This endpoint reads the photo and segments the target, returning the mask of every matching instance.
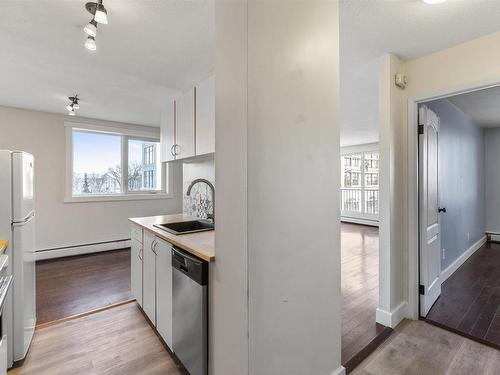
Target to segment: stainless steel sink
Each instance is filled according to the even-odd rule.
[[[158,228],[166,231],[172,234],[177,235],[193,233],[214,230],[214,223],[210,221],[206,220],[189,220],[191,221],[173,222],[174,223],[157,224],[153,225]]]

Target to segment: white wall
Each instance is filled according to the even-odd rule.
[[[216,2],[216,146],[217,224],[214,298],[222,307],[215,307],[213,373],[218,375],[233,374],[335,374],[340,372],[340,245],[339,226],[340,212],[338,195],[330,192],[339,190],[339,102],[338,5],[336,1],[304,2],[251,1]],[[311,196],[321,197],[321,204],[310,205]]]
[[[485,129],[485,152],[486,200],[486,229],[489,231],[500,233],[500,175],[499,171],[500,153],[500,128],[491,128],[489,129]]]
[[[65,185],[65,140],[64,115],[4,107],[0,107],[0,149],[16,149],[26,151],[33,154],[35,158],[35,177],[36,221],[37,228],[36,239],[37,250],[71,246],[131,238],[127,218],[132,217],[181,212],[181,189],[182,171],[178,168],[174,168],[174,199],[125,201],[86,203],[64,203]]]

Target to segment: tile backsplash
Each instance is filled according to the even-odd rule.
[[[186,214],[202,218],[206,218],[208,213],[209,214],[213,213],[213,199],[210,188],[206,184],[200,183],[194,185],[191,191],[191,195],[187,196],[187,190],[192,181],[199,179],[205,179],[211,182],[215,187],[215,170],[214,159],[209,160],[186,162],[183,165],[183,212]]]

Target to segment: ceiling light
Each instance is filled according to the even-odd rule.
[[[76,95],[67,98],[72,102],[66,106],[67,112],[68,110],[68,115],[73,116],[77,115],[76,114],[76,110],[80,108],[79,104],[79,100],[78,95],[74,94]]]
[[[92,36],[88,36],[88,37],[84,44],[87,49],[91,51],[95,51],[97,48],[95,41],[95,38]]]
[[[97,23],[93,18],[84,28],[85,33],[90,36],[95,37],[97,32]]]
[[[432,5],[442,3],[446,1],[447,0],[421,0],[424,2],[427,4],[428,4]]]
[[[102,5],[102,0],[99,0],[97,4],[94,19],[95,17],[96,22],[103,24],[108,24],[107,11],[103,4]]]

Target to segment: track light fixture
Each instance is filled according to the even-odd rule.
[[[84,30],[88,37],[85,43],[86,48],[91,51],[95,51],[97,48],[95,40],[97,33],[97,24],[108,24],[107,11],[102,2],[102,0],[98,0],[97,2],[90,2],[86,3],[85,7],[88,12],[92,14],[93,18],[84,28]]]
[[[72,102],[66,106],[66,108],[68,111],[68,115],[73,116],[77,115],[76,114],[76,110],[77,110],[80,108],[79,103],[79,99],[77,94],[76,94],[73,96],[67,98]]]
[[[97,22],[94,20],[96,19],[92,19],[84,28],[85,33],[89,36],[95,37],[97,33]]]

